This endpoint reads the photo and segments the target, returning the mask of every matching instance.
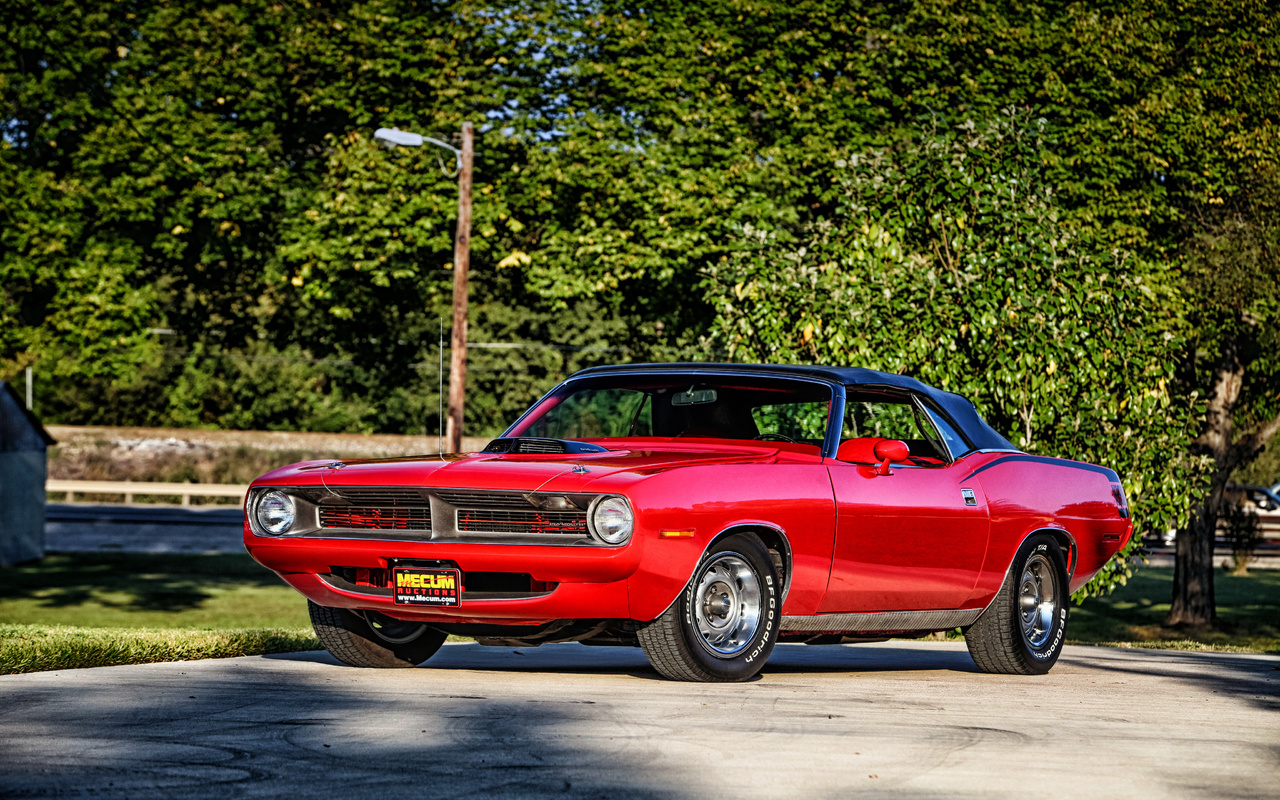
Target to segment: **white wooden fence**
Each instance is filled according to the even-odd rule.
[[[65,502],[74,502],[77,495],[96,494],[123,495],[125,503],[132,503],[135,495],[162,496],[180,496],[182,506],[189,506],[192,497],[236,497],[243,500],[248,485],[147,482],[67,480],[50,479],[46,483],[46,492],[57,494],[65,493]]]

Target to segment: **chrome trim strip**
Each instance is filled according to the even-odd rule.
[[[941,452],[944,458],[945,465],[949,466],[957,460],[957,456],[951,452],[950,447],[941,432],[928,407],[920,395],[914,394],[910,397],[914,406],[923,416],[925,421],[933,430],[936,440],[936,444],[941,446]],[[952,424],[952,429],[957,430],[948,418],[947,422]]]
[[[822,457],[835,460],[843,432],[844,417],[847,404],[847,388],[839,384],[832,384],[832,398],[828,423],[822,449]]]
[[[852,632],[940,630],[967,626],[975,622],[985,609],[967,609],[963,610],[943,610],[825,614],[809,616],[783,616],[780,630],[784,632]]]

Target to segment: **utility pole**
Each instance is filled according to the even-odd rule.
[[[454,280],[452,304],[453,321],[452,326],[448,413],[445,435],[451,452],[461,452],[465,395],[468,312],[469,247],[471,230],[472,204],[473,127],[471,122],[462,122],[462,150],[456,148],[446,142],[419,134],[392,128],[380,128],[374,132],[375,139],[390,147],[401,146],[417,147],[429,143],[455,153],[459,185],[458,216],[454,252]]]
[[[472,207],[473,125],[465,121],[462,125],[462,144],[460,160],[458,216],[454,252],[454,277],[452,311],[453,317],[449,387],[449,404],[446,430],[450,452],[461,452],[465,396],[468,324],[468,297],[469,253]]]

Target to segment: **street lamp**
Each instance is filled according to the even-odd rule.
[[[472,207],[473,125],[465,121],[462,125],[462,146],[460,150],[441,140],[398,129],[380,128],[374,134],[375,139],[389,146],[421,146],[427,143],[447,149],[455,154],[459,189],[458,215],[454,251],[454,277],[452,307],[453,322],[452,327],[448,410],[446,433],[450,452],[460,452],[462,448],[463,413],[465,393],[467,328],[468,322],[468,291],[469,249]]]

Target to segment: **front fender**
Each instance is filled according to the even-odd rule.
[[[684,468],[653,476],[634,485],[630,496],[637,513],[637,528],[631,545],[637,549],[637,570],[627,579],[631,619],[649,621],[664,613],[687,584],[704,552],[721,536],[740,531],[760,531],[767,545],[771,536],[784,538],[791,554],[783,614],[815,614],[829,577],[834,539],[834,503],[825,471],[805,465],[754,465],[746,464]],[[692,536],[663,536],[663,532],[692,531]]]

